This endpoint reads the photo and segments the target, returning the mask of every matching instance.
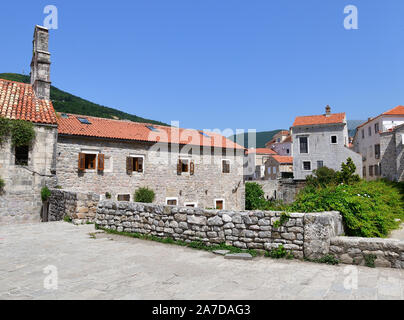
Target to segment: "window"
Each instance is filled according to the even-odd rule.
[[[18,147],[15,147],[15,164],[18,165],[28,165],[29,153],[29,147],[27,146],[22,146]]]
[[[323,161],[319,160],[321,161],[317,161],[317,169],[324,167],[324,165]]]
[[[117,196],[117,200],[120,201],[130,201],[130,194],[118,194]]]
[[[222,199],[216,199],[214,200],[215,208],[218,210],[223,210],[224,208],[224,200]]]
[[[376,135],[379,131],[379,123],[375,123],[374,127],[375,133]]]
[[[128,157],[127,158],[127,173],[130,174],[133,172],[143,173],[144,171],[144,156],[140,155],[132,155]]]
[[[159,132],[159,130],[153,126],[146,126],[148,129],[154,132]]]
[[[363,166],[363,177],[366,177],[367,174],[365,173],[367,173],[366,168],[366,166]]]
[[[178,202],[178,199],[176,198],[166,198],[166,205],[176,206]]]
[[[337,136],[336,135],[332,135],[331,138],[331,144],[337,144]]]
[[[222,160],[222,173],[230,173],[230,161],[228,160]]]
[[[94,154],[85,154],[85,169],[95,169],[96,167],[96,155]]]
[[[311,162],[309,161],[303,161],[303,170],[306,171],[311,171]]]
[[[362,135],[362,139],[366,138],[365,137],[365,133],[363,128],[361,131]]]
[[[308,137],[301,137],[299,138],[300,146],[300,153],[306,153],[307,155],[308,151]]]
[[[186,207],[192,207],[196,208],[197,206],[197,202],[185,202],[184,205]]]
[[[289,154],[290,152],[290,150],[288,149],[286,149],[286,153]]]
[[[190,175],[193,175],[194,173],[195,168],[194,161],[190,159],[186,159],[180,158],[179,160],[178,158],[177,170],[177,174],[180,175],[183,173],[190,173]]]
[[[373,166],[371,166],[373,165],[369,166],[369,176],[372,177],[373,175]]]
[[[375,150],[375,157],[376,159],[380,159],[380,144],[378,144],[374,146]]]
[[[368,128],[368,135],[371,136],[372,135],[372,131],[370,125]]]
[[[97,151],[88,150],[90,151],[86,151],[79,153],[78,162],[78,168],[80,171],[89,170],[94,170],[98,169],[98,171],[104,171],[105,163],[105,155],[100,153]]]
[[[379,176],[380,175],[379,172],[379,165],[374,165],[374,174],[375,176]]]
[[[273,174],[276,174],[277,172],[277,168],[275,165],[273,168],[272,166],[272,170]]]
[[[81,122],[79,123],[86,124],[91,124],[91,122],[86,118],[82,118],[78,117],[77,119]]]

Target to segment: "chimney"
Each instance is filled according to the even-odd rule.
[[[49,36],[48,29],[44,27],[36,25],[35,27],[33,43],[33,55],[31,63],[31,71],[30,75],[31,79],[31,85],[33,86],[34,92],[37,98],[49,100],[50,98],[50,63],[50,54],[48,51],[48,44]]]
[[[328,116],[331,114],[331,108],[328,104],[325,108],[325,113],[326,111],[325,115]]]

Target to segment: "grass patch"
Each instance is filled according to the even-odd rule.
[[[326,264],[333,265],[337,265],[339,264],[339,260],[332,255],[330,254],[326,255],[321,258],[317,259],[311,259],[305,258],[305,260],[310,262]]]

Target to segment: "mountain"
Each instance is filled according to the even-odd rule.
[[[347,120],[348,130],[349,135],[350,137],[354,137],[355,135],[357,126],[367,121],[361,120]]]
[[[260,132],[256,132],[256,148],[265,148],[265,144],[272,139],[274,135],[280,131],[282,130],[281,129],[277,130]],[[244,147],[246,148],[250,147],[248,145],[248,132],[247,132],[236,135],[235,135],[228,137],[231,141],[236,142],[237,139],[244,135]]]
[[[136,122],[157,124],[158,125],[168,125],[159,121],[147,119],[134,115],[126,113],[116,109],[99,105],[71,94],[63,91],[53,86],[51,86],[50,98],[56,111],[61,112],[98,117],[102,118],[130,120]],[[26,83],[30,83],[30,77],[26,75],[10,73],[0,73],[0,78],[3,79]]]

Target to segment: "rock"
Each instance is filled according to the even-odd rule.
[[[224,223],[228,223],[232,222],[232,218],[228,215],[227,214],[223,214],[222,217],[222,219]]]
[[[252,260],[253,257],[248,253],[234,253],[232,254],[227,254],[225,255],[225,259],[229,259],[246,260]]]
[[[206,217],[202,216],[196,216],[192,215],[194,216],[188,216],[187,218],[187,222],[193,224],[202,225],[206,225],[206,221],[207,221]]]
[[[229,253],[231,251],[227,250],[214,250],[213,253],[219,255],[223,255],[223,256]]]
[[[223,224],[223,223],[222,219],[218,216],[214,216],[214,217],[208,219],[207,221],[208,225],[215,226],[222,226]]]

